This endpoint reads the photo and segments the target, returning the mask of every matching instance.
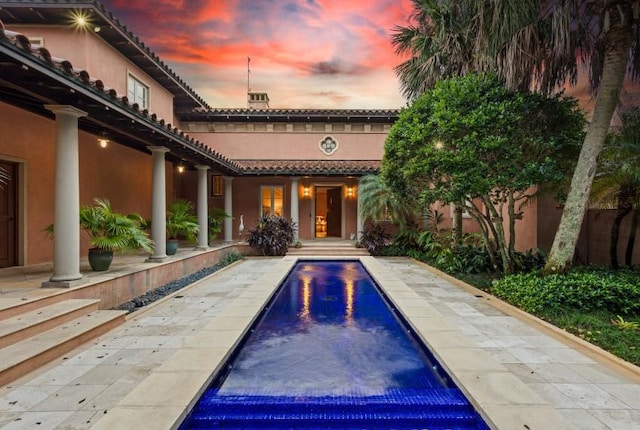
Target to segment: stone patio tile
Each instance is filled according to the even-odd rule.
[[[97,410],[87,411],[81,411],[83,410],[74,412],[65,420],[61,423],[59,425],[57,428],[64,430],[83,430],[88,428],[99,419],[104,415],[104,410],[96,411]]]
[[[127,428],[134,429],[167,429],[183,415],[184,407],[131,407],[117,406],[109,411],[92,426],[92,430],[113,430],[120,429],[123,423],[127,423]]]
[[[122,364],[118,365],[99,365],[75,379],[69,385],[107,385],[112,384],[122,377],[125,374],[133,370],[134,365],[129,365]]]
[[[552,363],[555,361],[541,350],[534,348],[506,348],[508,352],[520,360],[521,362],[530,364],[539,363]]]
[[[596,385],[591,383],[585,384],[572,384],[567,383],[563,384],[551,384],[560,391],[567,397],[571,399],[581,407],[585,409],[631,409],[631,407],[605,391],[601,389]]]
[[[436,348],[435,353],[441,363],[453,372],[456,373],[460,371],[473,371],[478,373],[497,372],[506,372],[506,368],[501,364],[497,362],[488,354],[480,348],[441,348]]]
[[[560,414],[556,410],[549,406],[531,407],[503,406],[488,406],[484,408],[491,417],[496,429],[513,430],[525,429],[529,430],[584,430],[571,424]]]
[[[50,430],[56,429],[58,425],[67,419],[74,411],[65,411],[43,412],[37,411],[39,412],[25,412],[1,428],[4,430],[23,430],[27,429]]]
[[[635,409],[640,409],[640,384],[630,384],[626,383],[624,384],[600,384],[598,385],[600,388],[613,395],[618,399]]]
[[[523,382],[527,384],[534,383],[540,383],[547,382],[540,373],[533,370],[529,365],[522,363],[502,363],[509,371],[515,375]]]
[[[601,421],[606,424],[607,429],[616,430],[640,430],[640,413],[636,410],[589,410],[590,413]]]
[[[554,363],[528,363],[527,365],[537,374],[544,378],[547,382],[554,383],[587,383],[590,382],[574,370],[581,366],[570,366],[566,364]]]
[[[168,360],[164,364],[157,368],[156,372],[180,372],[187,371],[211,373],[214,369],[220,365],[226,357],[229,350],[228,348],[184,348],[179,350]]]
[[[559,413],[576,426],[580,430],[612,430],[608,426],[584,409],[557,409]]]
[[[62,388],[62,386],[45,385],[39,386],[28,386],[24,385],[15,388],[8,392],[4,393],[0,399],[0,415],[4,415],[8,412],[20,412],[28,410]]]
[[[530,387],[537,393],[555,407],[565,409],[582,409],[579,405],[566,396],[553,385],[545,382],[540,383],[532,383],[526,384]]]
[[[125,397],[118,405],[122,407],[142,407],[169,408],[173,407],[186,408],[193,398],[206,384],[212,371],[205,372],[153,372]]]
[[[76,411],[81,409],[85,404],[107,388],[107,385],[73,385],[64,387],[34,406],[34,409],[40,411]]]
[[[483,409],[488,406],[529,406],[534,405],[548,407],[549,403],[522,382],[516,376],[506,371],[487,372],[469,371],[455,371],[456,378],[460,381],[464,388]],[[503,427],[507,429],[510,427]]]
[[[117,353],[120,349],[102,349],[100,350],[91,348],[74,355],[68,355],[63,357],[62,365],[98,365],[103,364],[109,360],[111,356]]]
[[[616,383],[626,383],[627,381],[619,375],[611,370],[601,365],[595,364],[590,364],[586,365],[572,365],[571,368],[574,372],[593,383],[601,383],[605,384]]]
[[[69,385],[74,380],[93,369],[96,365],[71,365],[69,366],[57,366],[52,368],[39,376],[24,383],[25,386],[38,386],[47,385],[62,386]]]

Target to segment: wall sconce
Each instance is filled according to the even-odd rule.
[[[303,198],[310,198],[310,188],[308,187],[303,187]]]
[[[110,142],[110,140],[108,139],[106,131],[102,131],[101,135],[97,139],[97,141],[98,143],[101,148],[107,148],[107,147]]]
[[[353,198],[354,196],[354,191],[353,187],[347,187],[346,190],[346,197],[349,198]]]
[[[181,163],[182,164],[179,164],[177,168],[178,172],[179,173],[183,174],[185,170],[185,166]]]

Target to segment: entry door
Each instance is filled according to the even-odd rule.
[[[340,187],[335,188],[331,188],[327,190],[327,236],[336,237],[341,237],[342,231],[341,212],[341,207],[342,191]]]
[[[16,241],[17,235],[17,203],[16,199],[17,193],[17,168],[16,164],[0,161],[0,263],[0,268],[4,267],[15,266],[17,263],[17,245]]]

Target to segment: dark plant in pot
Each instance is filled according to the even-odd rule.
[[[89,235],[91,247],[88,254],[89,264],[94,271],[105,271],[110,267],[114,252],[122,253],[144,251],[153,253],[153,242],[141,226],[143,219],[139,214],[124,214],[113,211],[109,199],[95,198],[93,206],[81,206],[79,211],[80,227]],[[46,230],[53,235],[54,228],[51,224]]]
[[[199,228],[197,216],[193,212],[193,206],[191,202],[184,199],[180,199],[171,203],[167,211],[166,222],[167,242],[166,251],[167,255],[174,255],[178,248],[178,242],[181,237],[192,242],[195,241]]]

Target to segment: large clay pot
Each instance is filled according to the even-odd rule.
[[[96,248],[89,249],[88,257],[89,263],[93,271],[104,271],[108,270],[112,262],[113,258],[113,251]]]
[[[169,255],[175,255],[177,251],[179,242],[178,241],[178,240],[171,239],[166,241],[166,254]]]

